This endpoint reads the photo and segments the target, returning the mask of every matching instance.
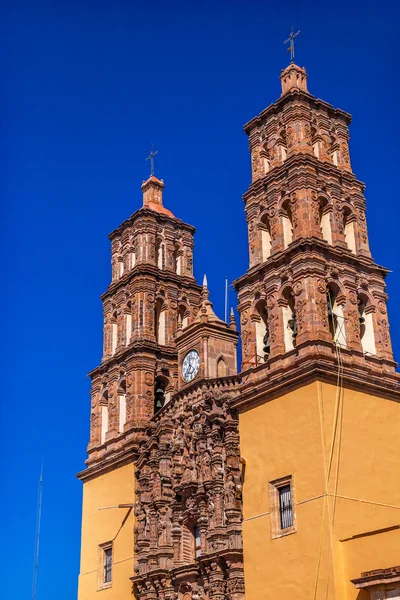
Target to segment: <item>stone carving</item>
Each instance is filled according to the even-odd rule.
[[[192,600],[202,598],[203,590],[207,590],[208,597],[223,600],[227,584],[238,600],[243,600],[243,575],[241,531],[241,500],[238,416],[227,405],[236,390],[230,383],[226,388],[203,386],[191,392],[192,398],[175,398],[154,424],[149,426],[146,436],[147,441],[142,446],[136,463],[137,501],[135,505],[136,527],[136,573],[133,579],[138,600],[165,600],[167,586],[170,600],[189,593]],[[182,582],[182,577],[174,578],[174,569],[181,569],[184,564],[191,565],[191,579],[186,583]],[[194,556],[194,523],[200,529],[201,554]],[[235,570],[229,568],[231,558],[235,557]],[[218,551],[218,558],[213,554],[212,563],[210,554]]]
[[[380,344],[383,349],[390,349],[391,344],[390,342],[389,325],[387,320],[385,319],[378,319],[377,324],[379,328],[379,340]]]
[[[306,306],[307,303],[305,299],[301,300],[297,300],[295,304],[295,311],[298,329],[300,333],[303,330],[304,326],[304,318]]]

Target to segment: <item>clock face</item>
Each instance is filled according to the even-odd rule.
[[[187,353],[183,361],[182,366],[182,376],[185,382],[191,382],[197,374],[199,369],[200,361],[200,357],[197,351],[193,350]]]

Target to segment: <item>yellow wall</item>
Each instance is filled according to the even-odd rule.
[[[132,504],[134,500],[134,468],[132,463],[89,481],[84,484],[83,499],[81,559],[78,600],[90,600],[94,597],[98,600],[128,600],[131,596],[132,584],[129,578],[133,576],[134,518],[133,510],[116,508],[99,511],[100,507],[122,504]],[[99,591],[99,544],[113,540],[113,554],[112,587]]]
[[[239,419],[241,454],[246,461],[245,480],[243,488],[244,514],[243,530],[246,600],[271,599],[289,600],[313,599],[318,575],[316,599],[359,599],[364,598],[349,580],[360,576],[363,571],[394,566],[400,561],[400,529],[377,533],[379,529],[390,528],[400,523],[400,510],[358,501],[363,500],[400,506],[400,446],[399,403],[346,389],[336,411],[336,386],[316,382],[241,413]],[[268,482],[288,475],[293,475],[297,533],[271,540]],[[335,440],[328,496],[324,497],[326,475],[328,467],[335,413],[338,417],[337,434]],[[335,489],[337,495],[359,500],[337,498],[332,527]]]

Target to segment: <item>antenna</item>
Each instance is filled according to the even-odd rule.
[[[228,322],[228,277],[226,277],[225,284],[225,306],[224,319],[227,324]]]
[[[35,548],[34,557],[33,575],[32,588],[32,600],[36,600],[36,599],[38,568],[39,549],[40,535],[41,516],[42,508],[42,499],[43,477],[43,466],[44,458],[43,456],[42,461],[38,490],[37,512],[36,519]]]

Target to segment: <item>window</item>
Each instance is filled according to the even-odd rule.
[[[271,523],[271,538],[273,539],[285,536],[296,532],[296,527],[294,495],[293,480],[292,476],[288,476],[269,483],[269,492]]]
[[[109,548],[104,549],[104,583],[109,583],[111,582],[112,572],[112,547],[107,547]]]
[[[291,486],[292,485],[288,484],[278,488],[279,500],[280,523],[281,529],[287,529],[288,527],[292,527],[293,523],[292,496],[291,498]]]
[[[99,589],[103,589],[111,586],[112,582],[112,569],[113,553],[112,542],[107,542],[99,546],[100,555],[99,553]]]
[[[199,527],[196,525],[194,528],[193,532],[194,542],[194,554],[195,558],[201,556],[201,540]]]

